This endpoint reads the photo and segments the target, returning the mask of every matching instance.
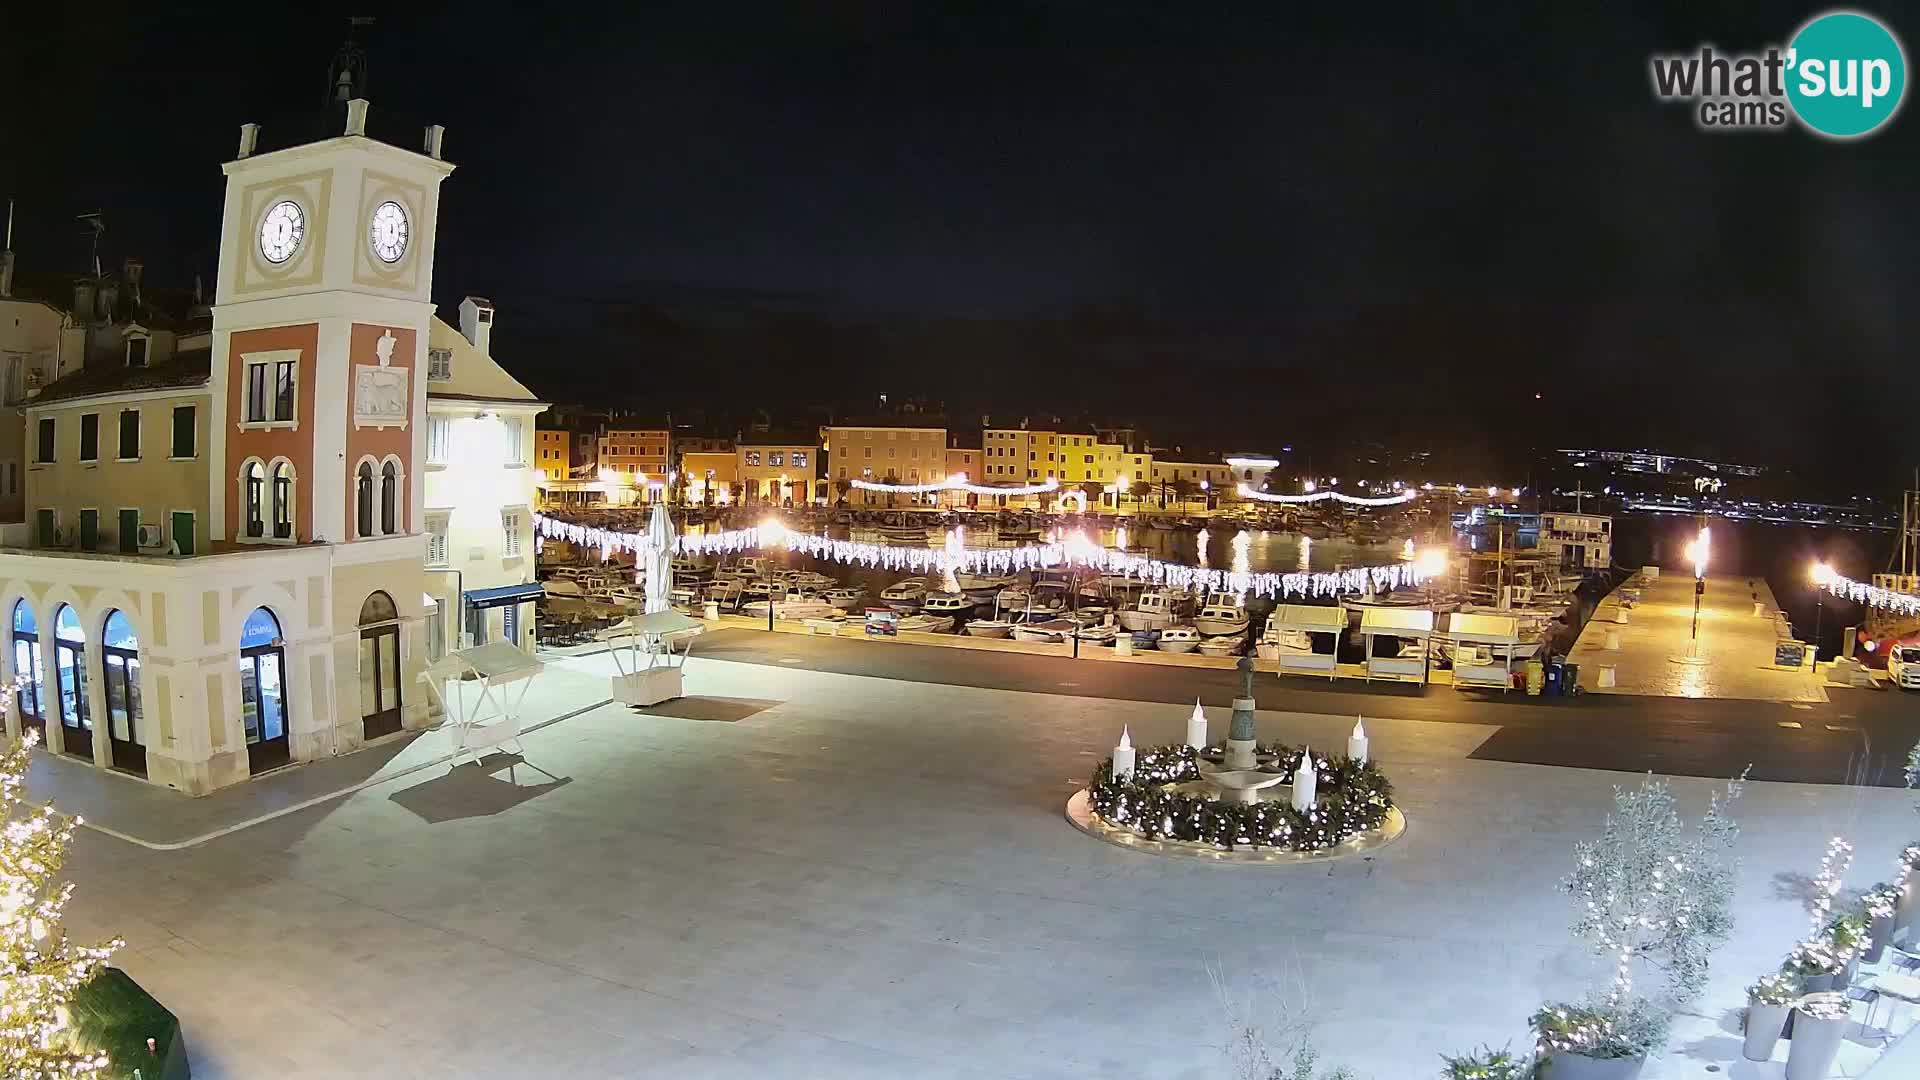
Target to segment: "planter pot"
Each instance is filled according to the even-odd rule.
[[[643,706],[656,704],[682,696],[682,673],[680,668],[659,667],[626,675],[611,676],[611,694],[615,700],[630,706]]]
[[[1916,888],[1916,882],[1911,879],[1903,885],[1895,916],[1894,942],[1898,943],[1902,941],[1912,942],[1914,936],[1913,929],[1917,916],[1920,916],[1920,888]]]
[[[1878,963],[1882,958],[1886,948],[1892,941],[1895,915],[1871,918],[1869,927],[1870,939],[1864,959],[1869,963]]]
[[[1746,1059],[1752,1061],[1767,1061],[1772,1058],[1774,1049],[1783,1031],[1791,1005],[1749,1004],[1746,1013],[1743,1054]]]
[[[1645,1056],[1622,1058],[1595,1058],[1564,1052],[1551,1052],[1546,1057],[1546,1067],[1542,1074],[1543,1080],[1636,1080],[1645,1066]]]
[[[1807,1016],[1796,1009],[1795,1022],[1796,1033],[1790,1048],[1786,1072],[1787,1080],[1827,1080],[1842,1043],[1847,1020],[1845,1016],[1828,1019]]]
[[[1839,973],[1803,976],[1803,992],[1810,993],[1831,991],[1835,989],[1840,977]],[[1786,1019],[1782,1037],[1790,1039],[1794,1038],[1796,1012],[1790,1011]]]
[[[1845,990],[1852,986],[1857,976],[1860,959],[1859,951],[1855,951],[1832,989],[1839,990]]]

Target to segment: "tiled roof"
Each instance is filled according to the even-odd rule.
[[[147,367],[100,366],[75,372],[53,382],[26,403],[29,408],[57,401],[112,393],[201,386],[210,381],[211,350],[194,350],[176,354],[164,363]]]

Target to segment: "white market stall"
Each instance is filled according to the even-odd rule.
[[[478,763],[483,748],[512,743],[515,754],[523,752],[518,741],[521,729],[520,710],[533,679],[545,666],[543,662],[504,640],[452,652],[424,670],[419,678],[439,701],[453,737],[456,764],[462,752]]]
[[[1368,607],[1363,609],[1360,633],[1364,636],[1366,677],[1370,681],[1376,678],[1425,683],[1428,659],[1427,644],[1433,630],[1434,614],[1431,610],[1399,607]],[[1418,640],[1421,644],[1418,657],[1374,656],[1375,639],[1380,636]]]
[[[1509,689],[1512,685],[1512,662],[1515,649],[1522,643],[1517,617],[1456,612],[1449,617],[1449,635],[1456,644],[1453,663],[1453,679],[1456,686]],[[1457,647],[1486,644],[1490,658],[1501,663],[1483,662],[1476,655],[1479,651]]]
[[[629,617],[597,633],[596,637],[608,643],[618,673],[612,677],[612,696],[622,703],[633,706],[657,704],[683,695],[683,667],[690,650],[692,638],[704,631],[705,623],[669,609]]]
[[[1271,631],[1334,635],[1335,651],[1330,653],[1292,651],[1282,646],[1277,651],[1278,673],[1323,673],[1331,680],[1336,674],[1339,636],[1347,629],[1348,613],[1344,606],[1280,605],[1271,613],[1267,625]]]

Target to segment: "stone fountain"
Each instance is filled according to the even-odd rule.
[[[1222,764],[1216,764],[1203,758],[1198,765],[1203,781],[1213,787],[1222,801],[1245,803],[1262,802],[1262,792],[1290,780],[1284,773],[1262,769],[1257,758],[1254,713],[1256,706],[1253,694],[1254,663],[1251,657],[1242,656],[1237,666],[1242,678],[1242,693],[1232,704],[1232,719]]]

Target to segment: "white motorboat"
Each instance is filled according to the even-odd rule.
[[[910,577],[892,584],[882,591],[880,599],[888,606],[906,615],[918,610],[928,591],[928,581],[921,577]]]
[[[696,583],[710,580],[714,575],[714,568],[695,558],[680,557],[672,559],[671,564],[672,576],[676,582]]]
[[[1009,637],[1017,624],[999,619],[977,619],[967,622],[965,628],[968,636],[1004,639]]]
[[[1255,653],[1260,659],[1277,660],[1282,654],[1291,655],[1310,654],[1314,651],[1311,636],[1308,632],[1297,630],[1279,630],[1270,623],[1255,646]]]
[[[1214,636],[1204,638],[1197,644],[1198,651],[1205,655],[1219,657],[1238,655],[1244,649],[1245,639],[1239,636]]]
[[[1074,637],[1084,641],[1100,644],[1107,644],[1113,641],[1120,632],[1114,625],[1104,624],[1082,626],[1074,633]]]
[[[773,609],[774,619],[792,621],[837,618],[845,614],[831,603],[817,598],[803,598],[770,601],[766,600],[755,601],[742,605],[740,612],[746,615],[765,619],[770,603]]]
[[[717,578],[707,586],[704,600],[717,603],[723,610],[733,610],[737,608],[742,599],[745,584],[737,578]]]
[[[1193,626],[1170,626],[1162,630],[1157,644],[1160,650],[1173,653],[1186,653],[1194,651],[1202,641],[1202,635]]]
[[[898,544],[925,544],[928,539],[928,531],[923,528],[913,527],[884,527],[878,530],[881,537],[889,543]]]
[[[750,581],[742,587],[741,599],[745,602],[772,600],[784,600],[792,590],[786,582],[774,580],[770,578],[761,578]]]
[[[1015,578],[1010,575],[1003,576],[957,573],[956,580],[961,590],[977,600],[990,600],[997,594],[1015,583]]]
[[[863,606],[866,596],[866,590],[862,587],[855,586],[828,589],[821,594],[823,599],[844,611],[851,611]]]
[[[766,558],[759,556],[741,556],[734,561],[733,568],[735,575],[749,580],[764,576],[767,568]]]
[[[1247,631],[1249,618],[1246,608],[1227,602],[1211,602],[1201,610],[1194,620],[1195,627],[1205,636],[1241,635]]]
[[[1016,624],[1013,628],[1013,637],[1017,640],[1031,642],[1056,643],[1064,641],[1067,634],[1075,632],[1079,628],[1077,624],[1069,620],[1060,619],[1041,622]]]
[[[937,591],[927,593],[922,601],[921,612],[931,616],[944,615],[962,619],[971,615],[977,606],[975,601],[962,593]]]
[[[838,587],[839,583],[836,579],[816,572],[803,570],[794,572],[788,577],[792,584],[797,588],[815,591],[825,591]]]
[[[955,623],[954,617],[948,616],[909,615],[898,620],[897,629],[901,631],[936,633],[945,632],[952,629]]]
[[[1133,609],[1121,611],[1118,616],[1121,626],[1129,630],[1153,630],[1164,629],[1172,625],[1177,613],[1174,596],[1169,590],[1149,589],[1142,592]]]

